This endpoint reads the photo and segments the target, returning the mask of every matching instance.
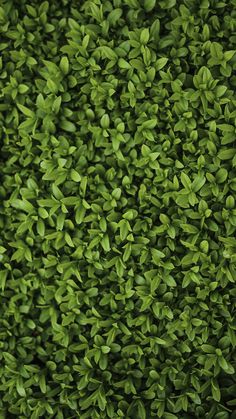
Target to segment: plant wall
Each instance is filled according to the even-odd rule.
[[[236,419],[236,413],[236,210],[235,206],[236,176],[236,0],[57,0],[49,1],[1,0],[0,6],[0,345],[0,418],[134,419]]]

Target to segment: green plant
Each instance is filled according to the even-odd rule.
[[[236,144],[235,54],[236,0],[88,0],[34,1],[2,0],[0,4],[0,180],[0,418],[115,419],[181,418],[232,419],[236,418],[236,351],[236,259],[235,158]]]

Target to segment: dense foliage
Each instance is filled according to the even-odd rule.
[[[0,4],[0,231],[0,418],[148,419],[152,418],[175,419],[236,419],[236,211],[235,204],[236,182],[236,75],[236,0],[58,0],[48,1],[2,0]]]

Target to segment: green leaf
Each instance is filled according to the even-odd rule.
[[[165,419],[178,419],[178,416],[175,415],[171,413],[165,413],[164,416]]]
[[[120,8],[115,8],[117,9],[113,9],[108,15],[107,19],[109,23],[113,25],[117,24],[117,23],[121,17],[123,13],[123,10]]]
[[[45,394],[47,390],[46,384],[45,377],[44,375],[41,375],[39,379],[39,383],[40,389],[43,394]]]
[[[72,169],[71,172],[71,178],[75,183],[76,181],[76,183],[81,181],[81,177],[80,175],[76,170]]]
[[[68,245],[68,246],[72,247],[76,247],[75,246],[69,234],[69,233],[66,232],[65,235],[65,240]]]
[[[161,8],[164,9],[169,9],[175,6],[176,2],[176,0],[163,0],[165,1],[161,1],[160,4]]]
[[[234,374],[234,370],[235,371],[233,367],[229,364],[223,356],[219,356],[218,361],[220,366],[226,373],[230,374]]]
[[[194,180],[192,184],[192,187],[191,188],[193,192],[198,192],[202,187],[205,183],[206,182],[206,178],[202,175],[197,175]]]
[[[224,183],[226,180],[228,176],[228,171],[224,168],[220,168],[216,174],[216,182],[219,184]]]
[[[109,238],[107,234],[105,234],[102,239],[101,242],[101,244],[105,252],[109,252],[110,250],[110,243]]]
[[[190,190],[191,190],[191,181],[189,177],[185,172],[181,172],[181,181],[185,189]]]
[[[221,396],[220,389],[218,383],[216,379],[211,379],[211,383],[212,393],[213,398],[216,402],[220,402]]]
[[[142,128],[145,129],[154,129],[156,127],[157,123],[157,119],[155,118],[148,120],[144,122],[143,121]]]
[[[170,287],[176,287],[176,285],[177,285],[175,280],[174,279],[174,278],[169,275],[165,275],[163,279],[167,286],[168,285]]]
[[[100,123],[101,121],[101,126],[104,130],[105,129],[109,128],[110,123],[110,119],[108,114],[104,114],[102,117]]]
[[[32,204],[29,201],[25,200],[15,199],[11,201],[11,206],[17,209],[17,210],[21,210],[26,212],[27,213],[32,213],[34,212],[34,208]]]
[[[141,44],[146,45],[148,43],[149,39],[149,30],[148,28],[144,28],[141,32],[140,36],[140,40]]]
[[[45,227],[44,223],[42,219],[39,219],[37,222],[37,230],[38,234],[42,237],[44,237],[45,233]]]
[[[201,344],[201,348],[204,352],[212,354],[216,353],[215,352],[215,347],[211,345],[207,344],[203,344],[202,346]]]
[[[137,215],[137,211],[135,210],[129,210],[127,211],[123,214],[123,218],[127,220],[132,220],[136,217],[134,216]]]
[[[130,243],[127,243],[126,247],[125,245],[125,250],[123,256],[123,261],[125,262],[129,260],[132,250],[132,247]]]
[[[158,58],[160,59],[156,60],[155,67],[156,71],[158,71],[162,69],[167,64],[168,60],[168,58],[166,57],[161,57],[163,58]]]
[[[131,67],[129,63],[125,60],[122,58],[121,57],[118,61],[118,66],[122,69],[130,69]]]
[[[157,249],[152,248],[151,250],[152,258],[153,262],[157,265],[159,265],[159,264],[161,260],[161,259],[165,257],[165,254],[159,250]]]
[[[99,51],[100,52],[102,57],[107,59],[116,61],[118,58],[117,54],[109,47],[107,46],[102,46],[98,48],[97,47],[97,51]]]
[[[218,60],[222,60],[223,56],[223,51],[222,53],[223,49],[221,44],[220,46],[220,44],[216,42],[212,42],[210,48],[210,52],[212,57],[216,58]]]
[[[235,149],[233,148],[229,148],[231,149],[227,149],[219,151],[218,156],[220,160],[227,160],[232,159],[235,155]]]
[[[120,236],[122,241],[124,241],[129,233],[130,230],[129,227],[128,221],[124,220],[123,220],[119,223],[120,229]]]
[[[0,273],[0,287],[3,292],[5,288],[6,286],[6,282],[8,274],[8,271],[6,270],[1,270]]]
[[[144,7],[146,12],[149,12],[153,10],[156,4],[156,0],[144,0]]]
[[[60,128],[65,131],[67,132],[71,132],[72,133],[76,131],[76,127],[75,124],[67,120],[64,120],[60,122]]]
[[[236,52],[234,51],[236,50],[230,50],[232,51],[228,51],[224,52],[224,59],[227,61],[231,60],[234,56]]]
[[[54,101],[52,107],[53,111],[56,113],[58,113],[60,109],[61,103],[61,96],[58,96]]]
[[[144,405],[142,401],[138,401],[138,418],[141,419],[146,419],[146,410]]]
[[[35,116],[34,112],[23,105],[22,105],[18,103],[17,102],[17,106],[22,113],[26,116],[31,118],[35,118]]]
[[[23,382],[21,377],[17,378],[16,384],[16,388],[18,393],[21,397],[25,397],[26,395],[26,393],[24,387]]]
[[[56,93],[58,92],[58,88],[57,84],[54,80],[49,78],[47,81],[47,86],[50,92],[57,94]]]
[[[110,352],[110,347],[105,345],[104,345],[102,346],[101,347],[102,353],[106,354]]]
[[[66,75],[69,73],[69,62],[67,57],[65,56],[61,58],[59,66],[63,73]]]

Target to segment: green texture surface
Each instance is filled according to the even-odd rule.
[[[76,0],[31,1],[1,0],[0,5],[0,419],[24,418],[87,419],[236,419],[236,210],[235,205],[236,183],[236,0]]]

